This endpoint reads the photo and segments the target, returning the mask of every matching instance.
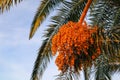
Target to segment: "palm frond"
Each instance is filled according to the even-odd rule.
[[[115,7],[120,7],[120,3],[119,5],[120,1],[120,0],[110,0],[112,5],[117,6]]]
[[[103,52],[105,56],[109,59],[111,59],[114,55],[114,58],[112,59],[119,57],[120,52],[119,50],[120,46],[119,48],[120,42],[119,43],[120,39],[120,31],[119,27],[115,27],[119,25],[119,10],[120,8],[115,6],[116,5],[112,5],[110,0],[97,0],[97,2],[95,4],[93,3],[95,6],[91,8],[91,11],[90,16],[91,16],[90,20],[92,25],[98,25],[96,26],[100,27],[98,34],[101,39],[99,41],[101,40],[102,42],[102,47],[101,45],[102,54]]]
[[[89,80],[90,78],[90,68],[89,67],[85,67],[83,68],[84,72],[83,70],[85,80]]]
[[[2,12],[3,14],[3,11],[11,9],[9,8],[14,5],[15,3],[15,5],[21,2],[22,1],[24,0],[0,0],[0,14]]]
[[[120,26],[120,7],[118,7],[118,8],[115,15],[114,19],[114,23],[113,26]]]
[[[95,76],[95,80],[111,80],[111,74],[110,76],[108,65],[107,67],[108,63],[106,59],[105,59],[103,55],[101,55],[96,61],[96,69]]]
[[[52,38],[56,33],[59,29],[60,26],[66,23],[71,20],[72,21],[78,21],[81,14],[87,1],[88,0],[79,0],[81,1],[75,0],[71,0],[71,2],[65,1],[62,2],[62,6],[58,11],[60,12],[56,14],[58,15],[52,17],[52,20],[53,24],[50,24],[47,30],[46,29],[47,33],[43,36],[47,38],[44,41],[43,46],[41,46],[38,56],[38,58],[36,60],[31,80],[37,80],[42,77],[42,75],[47,66],[48,62],[49,62],[51,57],[52,57],[51,52],[51,40]],[[104,14],[108,8],[107,6],[104,10],[104,8],[102,6],[106,7],[103,5],[105,4],[107,5],[107,2],[99,2],[100,5],[95,5],[101,9],[100,12],[98,8],[95,9],[96,11],[97,12],[91,15],[93,16],[91,20],[93,23],[91,24],[98,25],[101,27],[98,35],[103,38],[104,41],[106,41],[105,44],[105,48],[107,42],[107,45],[111,44],[110,47],[114,44],[113,43],[117,45],[117,49],[115,50],[119,49],[119,44],[115,42],[114,41],[114,40],[119,39],[119,30],[114,34],[114,30],[116,31],[119,28],[112,29],[112,28],[114,21],[111,20],[115,17],[114,16],[108,17],[110,15],[106,15]],[[46,2],[46,7],[44,4],[44,10],[43,7],[38,9],[38,11],[34,19],[33,23],[34,27],[36,24],[37,26],[33,28],[32,26],[31,31],[31,33],[30,38],[31,38],[41,23],[47,15],[48,14],[49,14],[50,9],[47,7],[51,6],[47,3]],[[57,76],[56,80],[72,80],[74,75],[75,78],[73,79],[77,80],[78,76],[77,74],[73,72],[74,73],[69,73],[69,71],[62,73],[58,76]],[[104,75],[103,78],[104,79],[111,79],[110,75],[107,71],[110,69],[105,70],[106,66],[98,65],[96,73],[99,74]],[[109,28],[106,27],[112,27],[108,29],[110,30],[109,31],[103,32],[102,31]],[[112,40],[114,42],[112,42],[108,44],[108,38]],[[99,80],[100,76],[96,75],[96,78]],[[114,12],[118,11],[117,10],[116,7]],[[101,63],[102,64],[104,63],[104,59]],[[42,15],[42,18],[40,18],[40,15]],[[37,20],[35,22],[35,18],[39,20]],[[108,25],[111,21],[112,23]],[[107,53],[111,54],[112,53],[106,52]],[[102,51],[105,53],[105,50]],[[110,13],[111,15],[114,13]],[[103,23],[104,21],[105,19],[105,23]],[[101,24],[99,23],[101,20]],[[109,51],[108,47],[107,50],[108,51]],[[116,47],[115,45],[114,49]],[[118,52],[119,51],[114,51],[117,52]],[[117,53],[115,54],[119,55]],[[106,13],[107,14],[109,11]],[[118,20],[117,17],[116,19]],[[95,19],[96,17],[96,21]],[[103,26],[103,30],[102,28]],[[113,37],[113,33],[114,35]],[[44,3],[45,5],[45,2]],[[103,8],[100,8],[101,7]],[[43,11],[40,11],[41,10]]]
[[[51,48],[50,50],[51,46],[51,40],[52,38],[58,30],[60,26],[64,24],[64,22],[65,24],[67,20],[68,22],[68,18],[71,16],[66,17],[64,20],[61,16],[61,19],[58,19],[59,24],[58,22],[58,24],[54,23],[55,24],[50,24],[46,31],[48,32],[46,33],[45,33],[44,37],[48,38],[45,40],[44,41],[44,42],[41,47],[37,58],[35,64],[32,75],[31,80],[36,80],[37,78],[37,80],[42,77],[42,75],[47,66],[47,65],[49,61],[50,57],[52,57],[51,52]],[[72,11],[71,11],[70,14],[74,12]],[[56,17],[55,15],[54,18]],[[75,76],[74,74],[73,76]],[[59,16],[60,18],[60,15]]]
[[[94,70],[95,72],[95,80],[111,80],[111,77],[114,73],[119,72],[120,72],[120,60],[118,61],[111,61],[111,62],[102,55],[100,57],[96,59],[95,64]]]
[[[44,40],[43,43],[40,48],[38,54],[37,58],[35,62],[34,68],[32,73],[31,80],[37,80],[41,79],[44,72],[47,67],[48,63],[49,61],[50,63],[50,59],[51,61],[52,55],[50,45],[50,41],[48,41],[48,38]]]
[[[80,74],[73,71],[67,70],[67,71],[63,73],[62,71],[59,75],[57,75],[55,80],[79,80]]]
[[[39,50],[38,55],[38,56],[35,62],[33,71],[32,75],[31,80],[40,80],[38,79],[42,78],[42,76],[44,72],[47,67],[47,66],[50,61],[51,58],[52,60],[51,46],[51,40],[54,35],[56,32],[58,28],[59,27],[55,27],[58,25],[53,24],[55,25],[49,25],[49,27],[47,29],[45,35],[44,33],[44,37],[47,39],[44,40],[42,45]]]
[[[86,2],[86,0],[84,1],[82,0],[77,2],[76,0],[72,0],[74,1],[70,3],[71,2],[63,1],[62,5],[63,3],[63,6],[60,10],[59,8],[59,12],[56,16],[52,16],[51,20],[52,20],[53,23],[48,26],[54,26],[54,28],[52,34],[51,34],[49,39],[53,37],[59,29],[60,26],[71,20],[74,21],[78,21],[84,7]],[[77,15],[77,17],[73,17],[76,16],[76,12],[77,13],[80,13],[78,14]]]
[[[101,50],[102,50],[101,55],[98,59],[96,59],[97,61],[95,69],[96,73],[95,74],[95,80],[111,80],[111,73],[115,74],[115,71],[119,70],[120,66],[120,65],[113,64],[115,63],[119,63],[120,59],[120,37],[119,33],[120,35],[119,22],[119,10],[120,8],[115,5],[112,4],[110,0],[96,0],[96,3],[93,3],[94,7],[91,7],[90,17],[91,25],[97,25],[99,27],[98,34],[97,34],[100,39],[98,40],[102,42],[102,46],[100,46]]]
[[[68,22],[69,21],[78,21],[83,10],[87,1],[88,0],[81,0],[79,1],[75,0],[70,1],[72,2],[64,1],[63,0],[62,6],[63,7],[59,9],[59,13],[55,16],[52,17],[52,21],[56,26],[53,33],[54,34],[57,32],[60,26]],[[69,74],[69,71],[64,72],[66,73],[61,73],[61,74],[57,76],[56,80],[79,80],[78,76],[80,76],[78,74],[70,72]]]
[[[120,27],[118,26],[119,27],[114,27],[110,28],[107,32],[103,34],[104,40],[103,38],[101,49],[103,53],[106,57],[107,58],[109,59],[107,60],[111,60],[116,61],[114,60],[119,61],[120,59]]]
[[[108,69],[109,67],[109,72],[111,75],[117,72],[119,73],[120,71],[120,61],[118,62],[119,61],[115,62],[111,62],[111,64],[109,61]]]
[[[103,51],[104,54],[105,52],[105,55],[109,61],[117,61],[115,62],[119,61],[118,62],[120,61],[120,26],[110,26],[112,27],[107,30],[104,29],[103,32],[101,30],[102,35],[100,36],[102,36],[104,41],[103,40],[103,45],[101,47]],[[116,25],[118,25],[117,23]]]
[[[69,21],[78,21],[83,10],[87,1],[88,0],[78,0],[80,1],[76,0],[71,0],[71,2],[65,1],[62,2],[62,7],[60,8],[58,13],[57,16],[55,16],[52,18],[53,22],[59,24],[60,22],[59,18],[60,19],[65,19],[65,22],[65,23]],[[64,21],[64,20],[60,20],[63,21]]]
[[[58,4],[64,0],[42,0],[40,6],[39,6],[36,14],[33,20],[32,24],[29,38],[32,38],[34,34],[40,25],[46,17],[50,12],[51,8],[52,9]]]
[[[105,1],[101,0],[97,0],[97,2],[92,4],[95,6],[91,8],[91,12],[90,13],[91,19],[90,20],[92,25],[98,25],[99,27],[104,26],[102,27],[107,28],[113,26],[114,20],[114,16],[115,18],[116,12],[117,12],[119,8],[113,5],[112,5],[110,0],[103,0]]]

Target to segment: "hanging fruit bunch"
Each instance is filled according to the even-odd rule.
[[[98,28],[97,26],[93,27],[89,26],[85,21],[83,21],[92,0],[88,0],[88,2],[84,10],[79,22],[74,22],[70,21],[67,23],[61,26],[58,32],[52,39],[52,54],[55,55],[58,51],[58,55],[55,62],[58,67],[58,69],[62,71],[63,72],[64,72],[68,69],[69,69],[73,70],[72,69],[76,71],[79,69],[81,69],[82,66],[90,66],[92,64],[92,60],[96,59],[100,54],[101,52],[99,47],[98,42],[97,43],[95,39],[97,32]]]

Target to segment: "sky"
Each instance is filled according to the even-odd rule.
[[[34,36],[31,40],[28,39],[31,25],[33,19],[38,6],[40,2],[40,0],[24,0],[24,1],[19,4],[20,5],[14,6],[9,10],[11,11],[6,11],[2,14],[0,14],[0,80],[30,80],[31,75],[34,63],[37,56],[37,53],[39,48],[41,44],[43,39],[42,36],[44,32],[43,32],[47,22],[43,23],[41,27],[39,28]],[[56,74],[58,74],[58,72],[57,68],[54,63],[54,60],[53,60],[48,67],[43,76],[43,80],[54,80]],[[118,76],[117,74],[117,78],[115,74],[114,78],[115,76],[116,78],[112,80],[119,80]]]
[[[35,0],[37,1],[31,0],[25,0],[16,6],[11,7],[10,11],[6,11],[2,14],[0,14],[0,80],[30,80],[30,78],[32,71],[35,60],[36,59],[38,50],[42,42],[42,38],[43,30],[45,26],[45,24],[40,28],[39,29],[33,38],[33,39],[30,40],[28,39],[31,25],[32,21],[38,6],[40,2],[40,0]],[[51,63],[48,67],[43,78],[43,80],[53,80],[55,73],[56,75],[57,69],[55,66],[54,62],[51,62]]]

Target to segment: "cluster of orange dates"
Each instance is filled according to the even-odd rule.
[[[62,72],[66,71],[68,68],[72,68],[71,69],[76,67],[76,66],[80,68],[81,69],[83,63],[86,62],[90,63],[92,59],[93,60],[97,57],[98,57],[100,53],[100,49],[99,46],[97,46],[95,41],[93,37],[96,33],[97,35],[97,27],[91,27],[84,21],[81,25],[79,22],[75,22],[69,21],[68,23],[63,25],[64,26],[61,26],[58,32],[52,39],[52,54],[55,55],[58,51],[58,55],[55,62],[58,67],[58,69],[62,71]]]

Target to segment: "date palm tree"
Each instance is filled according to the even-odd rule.
[[[92,4],[90,6],[87,17],[88,17],[87,20],[91,26],[97,25],[99,28],[98,33],[97,35],[102,38],[103,42],[102,41],[102,46],[99,48],[103,51],[101,51],[101,55],[94,61],[92,67],[87,67],[83,68],[83,71],[85,76],[85,80],[89,80],[91,75],[91,74],[95,74],[94,79],[97,80],[111,80],[111,75],[115,73],[117,70],[119,73],[120,69],[120,0],[92,0]],[[57,12],[55,15],[51,16],[51,22],[48,27],[45,34],[44,35],[45,38],[39,50],[37,58],[35,62],[31,78],[31,80],[40,80],[48,64],[51,60],[53,56],[52,54],[51,47],[51,41],[53,37],[58,31],[61,26],[69,21],[77,22],[79,19],[88,0],[40,0],[41,2],[36,13],[31,26],[31,29],[29,38],[31,39],[35,33],[38,28],[39,28],[41,24],[50,14],[53,10]],[[56,80],[77,80],[79,76],[78,72],[74,72],[67,71],[63,73],[62,72],[57,76]],[[12,5],[17,4],[25,0],[0,0],[0,11],[2,14],[5,10],[9,10]]]

